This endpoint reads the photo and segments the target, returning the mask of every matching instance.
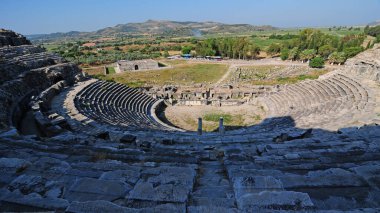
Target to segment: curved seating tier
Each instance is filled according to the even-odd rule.
[[[101,81],[97,81],[92,83],[79,92],[74,99],[75,106],[81,114],[98,121],[117,126],[142,129],[148,128],[149,129],[158,129],[165,130],[165,127],[155,120],[151,113],[151,109],[156,100],[151,97],[141,93],[137,90],[118,83]]]
[[[357,121],[355,115],[360,115],[371,110],[373,107],[372,101],[373,97],[370,96],[366,88],[355,80],[342,74],[335,74],[325,78],[311,81],[307,81],[292,85],[286,85],[281,91],[269,95],[260,99],[267,108],[269,117],[274,117],[291,116],[296,122],[298,126],[305,127],[336,127],[335,122],[337,121],[341,124],[351,124]]]
[[[25,45],[23,46],[16,46],[6,47],[0,48],[0,71],[2,74],[0,77],[0,83],[8,81],[17,78],[21,74],[27,71],[34,69],[60,64],[66,61],[58,55],[53,53],[44,52],[44,49],[42,48],[30,45]]]

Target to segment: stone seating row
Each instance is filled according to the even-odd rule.
[[[292,210],[349,210],[371,206],[380,206],[378,200],[375,196],[380,193],[378,186],[380,167],[380,145],[378,141],[361,138],[351,138],[347,135],[331,134],[325,131],[319,130],[313,133],[314,137],[281,142],[275,142],[268,140],[255,146],[250,146],[244,143],[240,144],[228,145],[224,146],[224,164],[227,169],[229,179],[232,184],[237,203],[239,209],[248,209],[257,208],[256,210],[269,208],[282,209],[292,206]],[[267,205],[263,205],[257,201],[262,201],[267,199]],[[283,202],[285,197],[289,197],[287,201]],[[366,135],[369,131],[362,130]],[[374,129],[375,127],[365,127]]]
[[[78,92],[74,100],[75,105],[79,112],[86,116],[102,122],[125,127],[146,128],[162,128],[162,126],[158,123],[155,120],[151,115],[151,108],[156,100],[151,97],[144,94],[135,89],[117,83],[100,81],[96,81]]]
[[[366,108],[371,107],[371,98],[366,89],[360,83],[344,75],[336,74],[320,80],[308,81],[292,85],[286,85],[283,90],[275,93],[269,94],[265,97],[260,99],[267,108],[269,117],[275,117],[290,116],[297,121],[303,120],[308,121],[310,125],[314,124],[323,123],[345,116],[349,113],[359,113],[366,110]]]

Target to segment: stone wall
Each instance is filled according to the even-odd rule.
[[[7,46],[15,46],[26,45],[30,45],[31,43],[23,36],[12,31],[1,29],[0,30],[0,47]]]
[[[68,63],[62,58],[55,54],[45,52],[42,48],[31,45],[25,45],[30,43],[25,37],[9,31],[0,31],[0,37],[2,44],[8,45],[0,47],[0,56],[3,60],[0,61],[0,116],[0,129],[6,129],[15,124],[12,124],[12,117],[15,108],[19,107],[18,103],[27,96],[34,94],[39,93],[57,82],[65,80],[69,86],[76,81],[81,74],[81,70],[74,64]],[[13,45],[23,45],[21,46],[11,46]],[[15,111],[19,113],[23,113],[17,110]]]
[[[150,59],[146,60],[144,60],[128,61],[123,60],[116,62],[116,64],[115,71],[118,73],[128,71],[150,70],[155,69],[159,69],[159,67],[158,62]]]
[[[155,98],[166,99],[172,102],[180,105],[199,106],[209,105],[222,106],[236,106],[253,99],[261,97],[274,91],[278,91],[280,87],[276,86],[262,86],[240,87],[235,87],[231,85],[226,86],[214,87],[208,87],[200,85],[192,87],[170,86],[165,86],[161,88],[158,87],[142,89],[145,93]]]

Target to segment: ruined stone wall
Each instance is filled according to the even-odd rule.
[[[229,86],[215,87],[210,88],[202,86],[194,87],[187,87],[165,86],[161,88],[157,87],[149,88],[144,89],[142,92],[155,98],[168,99],[179,105],[183,105],[200,106],[205,105],[228,106],[234,106],[239,105],[255,98],[264,96],[269,93],[279,90],[279,86],[262,86],[240,87],[234,87],[230,85]]]
[[[26,45],[30,45],[31,43],[23,36],[12,31],[1,29],[0,30],[0,47],[7,46],[15,46]]]
[[[17,106],[19,101],[25,97],[25,96],[40,92],[54,84],[62,80],[66,80],[69,85],[76,81],[76,77],[81,74],[81,70],[74,64],[65,62],[65,60],[55,54],[47,53],[42,48],[31,45],[23,45],[21,46],[6,46],[0,47],[0,58],[3,58],[0,62],[0,129],[4,129],[12,125],[11,118],[14,110]],[[14,41],[13,43],[9,42],[6,45],[21,44],[31,43],[28,41],[23,41],[22,36],[14,37],[15,33],[6,31],[8,32],[0,32],[3,37],[1,41]],[[21,38],[18,40],[14,38],[16,38]]]
[[[373,80],[380,82],[380,44],[377,44],[371,49],[361,53],[353,58],[347,61],[344,69],[346,72],[350,72],[359,76],[361,76],[368,79]]]
[[[150,60],[145,60],[127,61],[118,61],[116,64],[116,72],[132,71],[147,70],[155,69],[159,69],[159,67],[158,62],[148,59]]]

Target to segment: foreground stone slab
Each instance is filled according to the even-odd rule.
[[[189,168],[175,167],[164,167],[162,168],[155,168],[144,171],[145,178],[140,179],[137,183],[134,188],[130,193],[128,197],[129,199],[133,199],[155,201],[178,202],[186,202],[189,193],[192,190],[195,178],[195,173],[194,169]]]
[[[354,173],[343,169],[337,168],[333,168],[326,170],[310,171],[307,175],[301,176],[303,175],[291,175],[280,178],[285,188],[291,188],[314,187],[349,187],[366,186],[367,184],[362,178]]]
[[[276,191],[282,191],[283,189],[282,182],[277,179],[276,179],[271,176],[248,176],[244,177],[238,177],[234,179],[233,186],[235,193],[235,197],[238,198],[248,193],[257,193],[265,190],[266,191]]]
[[[66,212],[85,213],[102,212],[123,213],[128,213],[139,212],[138,210],[124,207],[115,204],[111,202],[102,200],[101,200],[96,201],[78,202],[76,201],[72,202],[68,208],[67,207]]]
[[[110,201],[124,196],[132,188],[128,184],[118,181],[100,180],[92,178],[81,178],[76,181],[70,188],[68,192],[64,197],[71,201],[86,201],[103,200]]]
[[[25,160],[17,158],[0,158],[0,169],[16,169],[14,170],[20,169],[20,168],[29,166],[31,163]]]
[[[120,206],[108,201],[95,201],[79,202],[74,201],[70,205],[66,210],[66,212],[85,213],[92,213],[97,212],[108,213],[147,213],[160,212],[167,213],[186,213],[186,207],[184,206],[172,204],[166,204],[158,205],[154,207],[143,208],[139,209],[131,208]]]
[[[133,170],[115,170],[117,171],[113,171],[105,172],[101,175],[99,179],[104,180],[117,180],[131,184],[135,184],[138,180],[140,175],[139,171]]]
[[[4,190],[0,190],[0,201],[3,201],[15,204],[17,204],[36,207],[51,210],[61,210],[65,209],[69,205],[68,201],[64,199],[47,197],[45,198],[36,193],[32,193],[27,195],[24,195],[18,191],[11,192],[3,189]]]
[[[266,191],[258,193],[247,194],[239,198],[237,202],[239,209],[245,211],[252,212],[252,210],[266,209],[279,210],[303,210],[312,208],[314,205],[311,200],[308,194],[304,193],[289,191],[278,192]]]

